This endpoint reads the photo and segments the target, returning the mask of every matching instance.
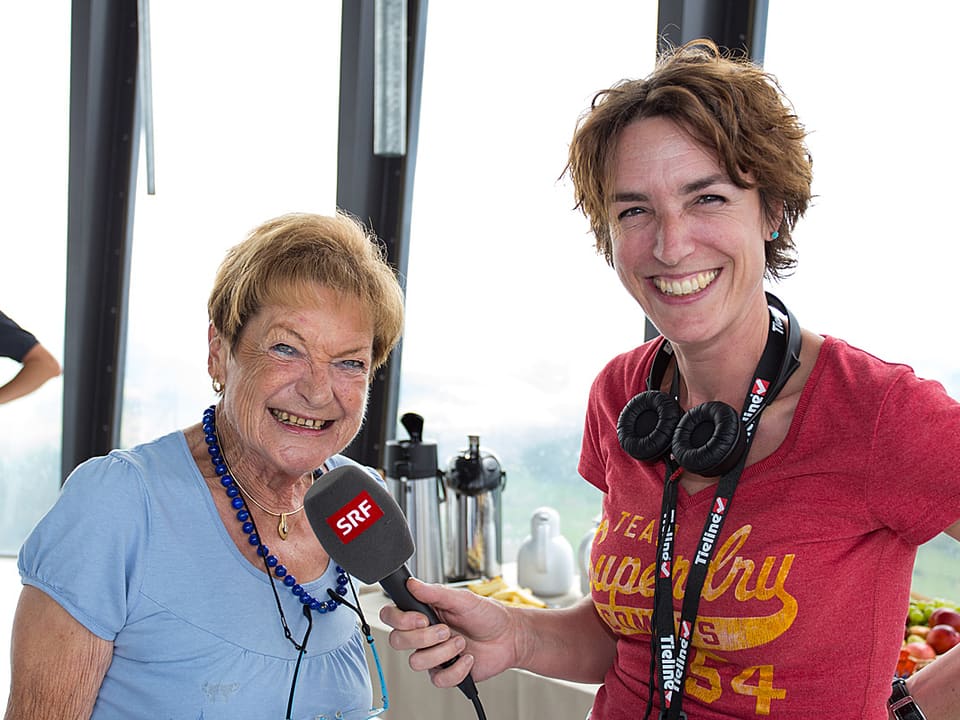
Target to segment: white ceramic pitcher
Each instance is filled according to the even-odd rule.
[[[564,595],[571,591],[574,577],[574,553],[571,545],[560,533],[560,516],[554,508],[544,506],[537,509],[532,514],[530,535],[524,541],[518,550],[517,569],[517,579],[520,586],[530,589],[535,595],[546,598]]]

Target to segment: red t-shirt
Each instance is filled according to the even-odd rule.
[[[909,367],[886,363],[839,340],[827,337],[804,389],[786,439],[772,455],[745,469],[727,514],[702,593],[685,683],[683,710],[696,719],[837,717],[861,720],[885,720],[887,699],[902,638],[916,549],[960,518],[960,407],[937,382],[918,379]],[[650,630],[658,520],[664,482],[664,463],[639,463],[620,448],[616,432],[617,417],[629,399],[644,390],[655,348],[656,340],[613,359],[598,376],[590,393],[579,472],[604,492],[603,517],[591,553],[591,587],[596,610],[619,637],[617,658],[595,700],[592,720],[640,719],[649,695],[651,640]],[[674,610],[679,612],[688,570],[715,492],[712,486],[691,496],[679,488],[674,563]],[[654,719],[659,711],[659,693],[654,693]]]

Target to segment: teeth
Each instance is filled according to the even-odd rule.
[[[668,295],[679,296],[692,294],[700,291],[707,287],[718,275],[717,269],[705,272],[698,273],[694,278],[686,278],[681,281],[675,280],[668,280],[658,277],[653,279],[655,286],[662,292]]]
[[[294,415],[284,411],[271,410],[272,414],[279,420],[285,423],[307,428],[321,428],[325,425],[327,421],[304,418]]]

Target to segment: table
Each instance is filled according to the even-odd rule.
[[[389,601],[379,587],[365,589],[360,598],[360,604],[375,640],[386,679],[390,710],[380,717],[390,720],[476,720],[477,716],[472,704],[459,689],[440,689],[433,686],[425,672],[412,672],[407,663],[408,653],[395,651],[389,645],[387,637],[389,629],[379,618],[379,609]],[[479,696],[488,720],[584,720],[599,685],[577,683],[547,678],[522,670],[509,670],[478,685]],[[368,652],[375,699],[378,691],[376,670]]]

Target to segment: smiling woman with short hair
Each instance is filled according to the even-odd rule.
[[[330,597],[347,595],[352,582],[323,549],[302,511],[304,495],[319,474],[354,461],[341,454],[363,423],[371,372],[384,363],[400,337],[403,319],[402,290],[376,239],[352,217],[298,213],[267,221],[226,254],[209,300],[208,367],[217,401],[207,409],[197,408],[198,423],[145,444],[84,462],[69,477],[59,500],[26,540],[18,560],[24,586],[13,628],[12,688],[6,718],[12,720],[67,718],[124,719],[189,718],[255,720],[266,718],[366,718],[376,716],[362,637],[354,615]]]

